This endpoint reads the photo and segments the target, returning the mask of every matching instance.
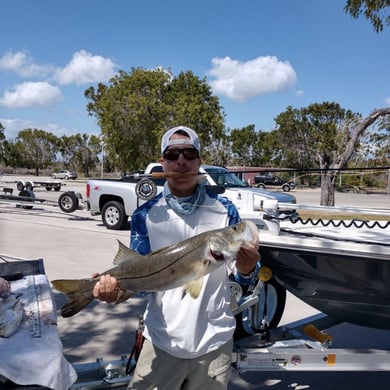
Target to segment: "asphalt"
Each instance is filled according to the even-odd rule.
[[[91,216],[87,210],[78,210],[71,214],[64,214],[57,206],[58,197],[61,192],[72,190],[84,194],[85,183],[77,181],[66,181],[60,192],[46,190],[39,187],[33,189],[36,197],[48,200],[35,206],[31,209],[25,209],[0,201],[0,253],[28,259],[43,258],[46,272],[49,280],[60,278],[76,278],[89,276],[94,272],[103,271],[111,267],[117,248],[117,239],[128,245],[129,239],[129,230],[110,231],[103,226],[99,216]],[[132,347],[139,314],[144,311],[145,303],[142,299],[132,299],[117,306],[96,302],[75,316],[65,319],[58,315],[58,330],[64,349],[64,354],[71,363],[93,362],[99,357],[106,359],[116,359],[123,354],[129,354]],[[232,372],[229,390],[248,389],[314,389],[318,390],[339,389],[387,389],[390,378],[390,361],[388,372],[285,372],[261,371],[242,373]],[[330,329],[334,341],[333,348],[374,348],[390,350],[390,331],[371,329],[348,324],[340,324]],[[390,194],[336,193],[336,206],[345,207],[355,206],[364,208],[377,207],[390,209]],[[281,325],[305,318],[318,312],[288,293],[286,309],[281,321]],[[320,193],[318,189],[299,189],[292,192],[300,204],[320,205]],[[14,182],[22,177],[3,176],[2,180],[10,183],[0,183],[0,187],[14,187],[14,196],[17,192]],[[53,291],[57,307],[61,307],[64,301],[63,295]],[[39,180],[51,180],[43,177]]]

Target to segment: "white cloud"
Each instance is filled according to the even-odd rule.
[[[94,55],[84,50],[81,50],[74,53],[69,63],[64,67],[55,67],[52,65],[41,65],[35,64],[32,57],[27,53],[22,51],[14,52],[9,51],[0,58],[0,70],[7,71],[11,71],[24,78],[31,77],[39,77],[49,81],[50,77],[61,85],[74,83],[80,85],[97,82],[105,82],[115,75],[117,66],[110,58],[106,58],[98,55]]]
[[[78,85],[97,82],[104,82],[109,80],[116,73],[115,70],[116,66],[112,60],[98,55],[93,55],[82,49],[81,51],[74,53],[71,60],[64,68],[56,70],[54,76],[57,82],[61,84],[69,84],[74,83]]]
[[[304,93],[304,91],[302,90],[297,90],[296,93],[297,98],[298,97],[303,95]]]
[[[4,126],[5,130],[5,135],[7,139],[13,139],[17,136],[20,131],[25,129],[32,128],[41,129],[51,133],[59,137],[65,134],[75,134],[79,132],[75,129],[66,128],[58,124],[48,122],[44,121],[31,120],[19,119],[14,119],[0,118],[0,123]]]
[[[15,86],[15,91],[5,91],[3,96],[0,99],[0,106],[4,106],[8,108],[22,108],[37,106],[48,106],[53,104],[62,99],[63,97],[59,88],[46,82],[25,82]]]
[[[54,67],[50,65],[38,65],[33,63],[33,59],[25,52],[20,51],[15,53],[9,51],[0,58],[0,70],[11,71],[22,77],[45,77],[53,71]]]
[[[280,61],[274,56],[266,56],[257,58],[244,62],[234,60],[229,57],[212,59],[213,67],[208,73],[216,79],[209,81],[214,93],[226,96],[233,100],[242,102],[259,95],[283,91],[292,87],[297,81],[296,73],[290,63]]]

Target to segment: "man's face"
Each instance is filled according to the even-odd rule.
[[[191,145],[178,143],[168,147],[166,150],[176,150],[176,153],[172,151],[171,156],[167,154],[165,159],[164,156],[160,159],[164,172],[169,173],[184,173],[190,175],[186,177],[173,177],[167,179],[171,193],[177,196],[189,196],[194,192],[198,181],[197,173],[199,172],[199,168],[201,164],[201,159],[196,154],[196,149]],[[179,134],[173,134],[171,139],[181,139],[185,140],[189,138]],[[190,151],[183,151],[183,149],[194,149]],[[169,158],[175,158],[173,159],[167,159]]]

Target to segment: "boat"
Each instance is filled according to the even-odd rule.
[[[316,220],[304,221],[298,218],[280,222],[279,232],[264,230],[260,232],[260,252],[262,265],[270,268],[276,281],[293,294],[314,308],[340,322],[345,322],[380,329],[390,329],[390,221],[364,221],[364,215],[372,213],[390,215],[389,210],[360,210],[348,208],[335,209],[331,211],[348,212],[359,212],[363,219],[348,221]],[[300,208],[299,204],[295,206],[296,210]]]

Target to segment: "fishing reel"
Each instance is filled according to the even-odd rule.
[[[157,186],[155,182],[149,178],[145,177],[140,179],[137,183],[135,187],[135,192],[137,197],[142,200],[149,200],[153,198],[157,193]]]

